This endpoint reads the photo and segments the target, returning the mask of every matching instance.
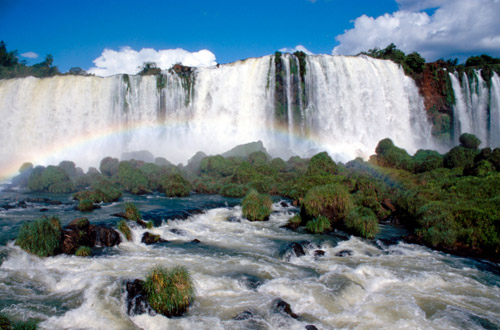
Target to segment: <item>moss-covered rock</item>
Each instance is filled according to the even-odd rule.
[[[31,222],[27,222],[23,224],[19,232],[16,242],[22,249],[30,253],[43,257],[52,256],[56,254],[60,246],[62,238],[62,232],[59,218],[53,217],[51,218],[41,218]]]
[[[81,246],[76,250],[75,255],[76,256],[83,257],[87,257],[92,256],[92,250],[90,247],[86,246]]]
[[[93,201],[88,199],[82,199],[80,200],[79,201],[79,205],[78,203],[77,209],[82,212],[87,212],[92,211],[95,207]]]
[[[306,175],[311,176],[320,175],[331,174],[333,175],[337,173],[337,166],[335,162],[330,157],[327,152],[321,152],[312,157],[309,162],[307,170]]]
[[[124,217],[129,220],[134,221],[138,221],[142,220],[142,218],[138,209],[135,204],[128,202],[126,203],[125,204],[125,210]]]
[[[147,275],[144,285],[144,289],[148,297],[148,301],[150,305],[155,311],[168,317],[177,317],[181,316],[188,311],[189,305],[193,302],[195,295],[194,287],[189,273],[185,267],[175,267],[171,269],[160,267],[156,267]]]
[[[118,173],[119,161],[117,158],[107,157],[103,158],[100,163],[99,169],[102,174],[106,176],[111,177],[117,174]]]
[[[251,190],[245,197],[242,202],[242,212],[244,217],[251,221],[260,221],[267,220],[271,213],[272,201],[269,196],[264,194],[260,194],[255,190]]]
[[[146,175],[139,169],[135,167],[133,162],[129,161],[123,161],[119,163],[118,172],[115,177],[115,179],[118,184],[123,190],[137,195],[144,194],[150,191],[149,188],[150,184],[148,179]]]
[[[117,225],[118,230],[123,234],[128,241],[131,241],[132,239],[132,233],[126,221],[127,220],[120,220]]]
[[[405,150],[394,145],[391,139],[387,138],[380,141],[379,142],[376,148],[376,160],[378,165],[383,166],[412,171],[414,166],[412,157]]]
[[[459,138],[460,145],[466,148],[471,149],[478,149],[479,145],[481,144],[481,140],[476,137],[475,135],[467,133],[463,133]]]
[[[414,169],[415,173],[420,173],[430,171],[439,168],[443,167],[444,163],[443,160],[444,156],[433,150],[425,150],[419,149],[413,157],[414,163]]]
[[[452,148],[449,152],[445,154],[444,159],[444,166],[447,168],[462,168],[469,167],[473,166],[475,157],[478,153],[477,149],[467,148],[461,146],[457,146]]]

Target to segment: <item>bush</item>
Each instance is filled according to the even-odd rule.
[[[167,197],[182,197],[187,196],[191,193],[192,187],[190,183],[179,174],[172,174],[162,181],[162,187]]]
[[[376,148],[376,152],[378,165],[383,166],[412,171],[414,166],[412,157],[405,150],[394,145],[391,139],[387,138],[380,141],[379,142]]]
[[[260,221],[267,220],[271,213],[272,202],[269,196],[263,194],[259,194],[256,190],[252,189],[245,197],[242,202],[242,212],[244,217],[251,221]]]
[[[126,204],[125,202],[125,213],[124,215],[126,219],[133,221],[137,221],[142,220],[140,213],[138,209],[135,205],[135,204],[127,202]]]
[[[463,133],[459,138],[459,141],[461,145],[462,146],[469,149],[478,149],[479,145],[481,144],[481,140],[476,137],[475,135],[467,133]]]
[[[209,156],[202,159],[200,165],[200,169],[201,173],[214,177],[219,178],[230,176],[234,172],[234,168],[235,164],[229,159],[224,158],[220,154],[215,156]]]
[[[430,171],[439,168],[443,167],[443,156],[436,151],[432,150],[425,150],[419,149],[415,154],[413,158],[414,160],[414,173],[420,173]]]
[[[289,219],[287,224],[286,227],[293,229],[297,229],[301,224],[302,223],[302,219],[300,215],[300,214],[297,213]]]
[[[329,219],[321,215],[316,218],[307,222],[306,226],[306,230],[314,234],[321,234],[332,229],[332,227]]]
[[[194,299],[194,287],[190,276],[187,270],[183,267],[175,267],[171,269],[160,267],[155,267],[146,278],[144,286],[148,299],[148,302],[155,311],[168,317],[175,317],[180,316],[186,312]]]
[[[118,230],[123,234],[128,241],[131,241],[132,239],[132,233],[126,221],[127,220],[120,220],[117,225]]]
[[[477,154],[478,153],[476,149],[466,148],[462,146],[457,146],[452,148],[449,152],[445,154],[444,159],[444,165],[446,168],[471,167],[474,163],[474,159]]]
[[[75,190],[74,186],[66,172],[60,168],[55,166],[49,166],[46,168],[40,166],[36,166],[33,170],[28,180],[28,188],[32,191],[40,192],[61,193],[67,193],[72,192]]]
[[[332,221],[343,221],[353,207],[351,196],[344,186],[340,184],[327,184],[329,185],[317,186],[311,189],[306,195],[303,202],[303,208],[308,218],[316,218],[320,216],[324,216]]]
[[[90,247],[86,246],[80,246],[75,253],[75,255],[81,257],[85,257],[92,256],[92,250]]]
[[[443,246],[446,247],[451,247],[456,243],[457,237],[457,225],[453,214],[449,209],[446,203],[438,201],[432,201],[419,208],[417,216],[418,227],[416,231],[417,235],[422,238],[425,243],[433,247]]]
[[[102,174],[106,176],[111,177],[118,173],[119,161],[117,158],[107,157],[103,158],[100,163],[99,169]]]
[[[310,176],[321,175],[331,174],[333,175],[337,173],[337,166],[328,154],[327,152],[321,152],[312,157],[309,162],[307,170],[306,175]]]
[[[373,211],[367,208],[362,206],[358,206],[349,213],[345,221],[345,227],[351,232],[356,235],[366,238],[374,238],[379,231],[378,220]]]
[[[469,175],[471,175],[481,177],[485,177],[494,172],[495,172],[495,167],[487,160],[482,160],[472,165],[474,166],[470,167],[464,169],[464,174]]]
[[[244,185],[240,184],[232,183],[230,183],[223,186],[220,191],[220,194],[225,197],[243,197],[247,194],[248,190],[248,187]]]
[[[60,246],[61,242],[62,234],[59,218],[53,217],[51,218],[41,218],[31,222],[27,222],[23,224],[19,232],[16,242],[22,249],[30,253],[43,257],[55,255]]]
[[[92,211],[94,208],[94,204],[91,200],[85,199],[81,199],[83,200],[80,200],[78,205],[77,207],[79,211],[84,212]]]
[[[139,169],[134,167],[133,163],[128,161],[123,161],[119,163],[116,179],[119,185],[123,190],[137,195],[142,194],[149,192],[148,188],[150,185],[149,181],[145,174]]]

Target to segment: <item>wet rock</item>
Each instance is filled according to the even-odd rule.
[[[201,241],[197,239],[193,239],[191,242],[191,243],[196,244],[202,243],[201,242]]]
[[[305,328],[307,330],[317,330],[319,329],[315,326],[313,325],[306,325]]]
[[[62,203],[61,201],[57,200],[53,200],[46,198],[28,198],[24,200],[24,202],[31,203],[39,203],[51,205],[61,205]]]
[[[247,288],[252,290],[256,290],[263,282],[261,279],[255,276],[248,274],[240,274],[238,279],[239,283],[246,287]]]
[[[280,204],[281,207],[289,207],[289,204],[287,202],[283,201],[281,201]]]
[[[13,209],[16,207],[8,204],[3,204],[1,207],[6,210]]]
[[[352,256],[353,255],[353,251],[351,250],[342,250],[338,252],[335,255],[335,256],[340,257]]]
[[[233,217],[230,217],[226,220],[229,222],[241,222],[240,218],[239,218],[235,216],[231,216]]]
[[[302,244],[297,242],[293,242],[288,244],[283,248],[281,250],[280,255],[287,261],[288,261],[293,257],[300,257],[305,255],[306,254],[304,248]],[[303,243],[307,245],[307,242]]]
[[[273,309],[277,312],[291,316],[293,318],[297,319],[299,316],[292,311],[291,308],[290,304],[279,298],[273,301]]]
[[[63,235],[62,241],[61,248],[62,253],[70,254],[74,254],[80,246],[88,246],[93,247],[90,237],[89,230],[89,220],[86,218],[76,218],[71,223],[64,227],[62,231]]]
[[[182,236],[188,235],[187,234],[184,230],[175,228],[171,229],[170,228],[170,232],[177,235]]]
[[[325,255],[325,251],[321,250],[315,250],[314,252],[314,256],[317,257],[321,257]]]
[[[254,317],[252,312],[251,312],[247,310],[240,313],[233,318],[235,320],[241,321],[250,319]]]
[[[300,204],[298,200],[294,200],[292,203],[292,205],[297,207],[297,206],[301,205]]]
[[[295,256],[300,257],[306,254],[301,244],[294,242],[290,244],[290,247],[291,249],[295,255]]]
[[[43,212],[45,212],[49,210],[48,208],[42,208],[38,211]]]
[[[25,201],[21,201],[17,203],[17,207],[22,208],[27,208],[27,205]]]
[[[126,289],[126,296],[127,314],[131,316],[147,313],[153,316],[155,313],[149,304],[147,300],[147,296],[144,290],[144,281],[137,279],[133,281],[127,281],[125,285]]]
[[[145,232],[142,237],[141,240],[141,242],[147,245],[150,245],[160,243],[164,243],[168,242],[168,241],[161,238],[160,235],[151,234],[150,232]]]
[[[396,209],[391,200],[387,198],[383,200],[382,203],[381,203],[384,208],[391,211],[391,212],[395,212],[396,210]]]
[[[91,247],[97,246],[106,247],[111,247],[117,245],[121,243],[121,239],[119,233],[112,228],[104,225],[89,225],[89,234],[90,240],[92,244]]]

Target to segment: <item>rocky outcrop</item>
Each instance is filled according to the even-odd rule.
[[[125,284],[126,294],[126,298],[127,314],[131,316],[147,313],[151,315],[155,314],[154,310],[151,307],[148,302],[146,294],[144,288],[144,281],[138,279],[131,281],[127,281]]]
[[[62,237],[61,252],[67,254],[74,254],[78,248],[82,246],[95,247],[109,247],[117,245],[121,242],[120,236],[117,231],[116,231],[110,227],[102,225],[91,225],[87,218],[78,218],[73,221],[62,229]]]
[[[141,242],[147,245],[150,245],[160,243],[167,243],[168,241],[161,238],[160,235],[151,234],[150,232],[145,232],[142,237]]]

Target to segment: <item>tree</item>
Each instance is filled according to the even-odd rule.
[[[138,67],[141,70],[137,73],[140,75],[157,75],[161,73],[161,69],[159,68],[155,62],[144,62],[143,65]]]

